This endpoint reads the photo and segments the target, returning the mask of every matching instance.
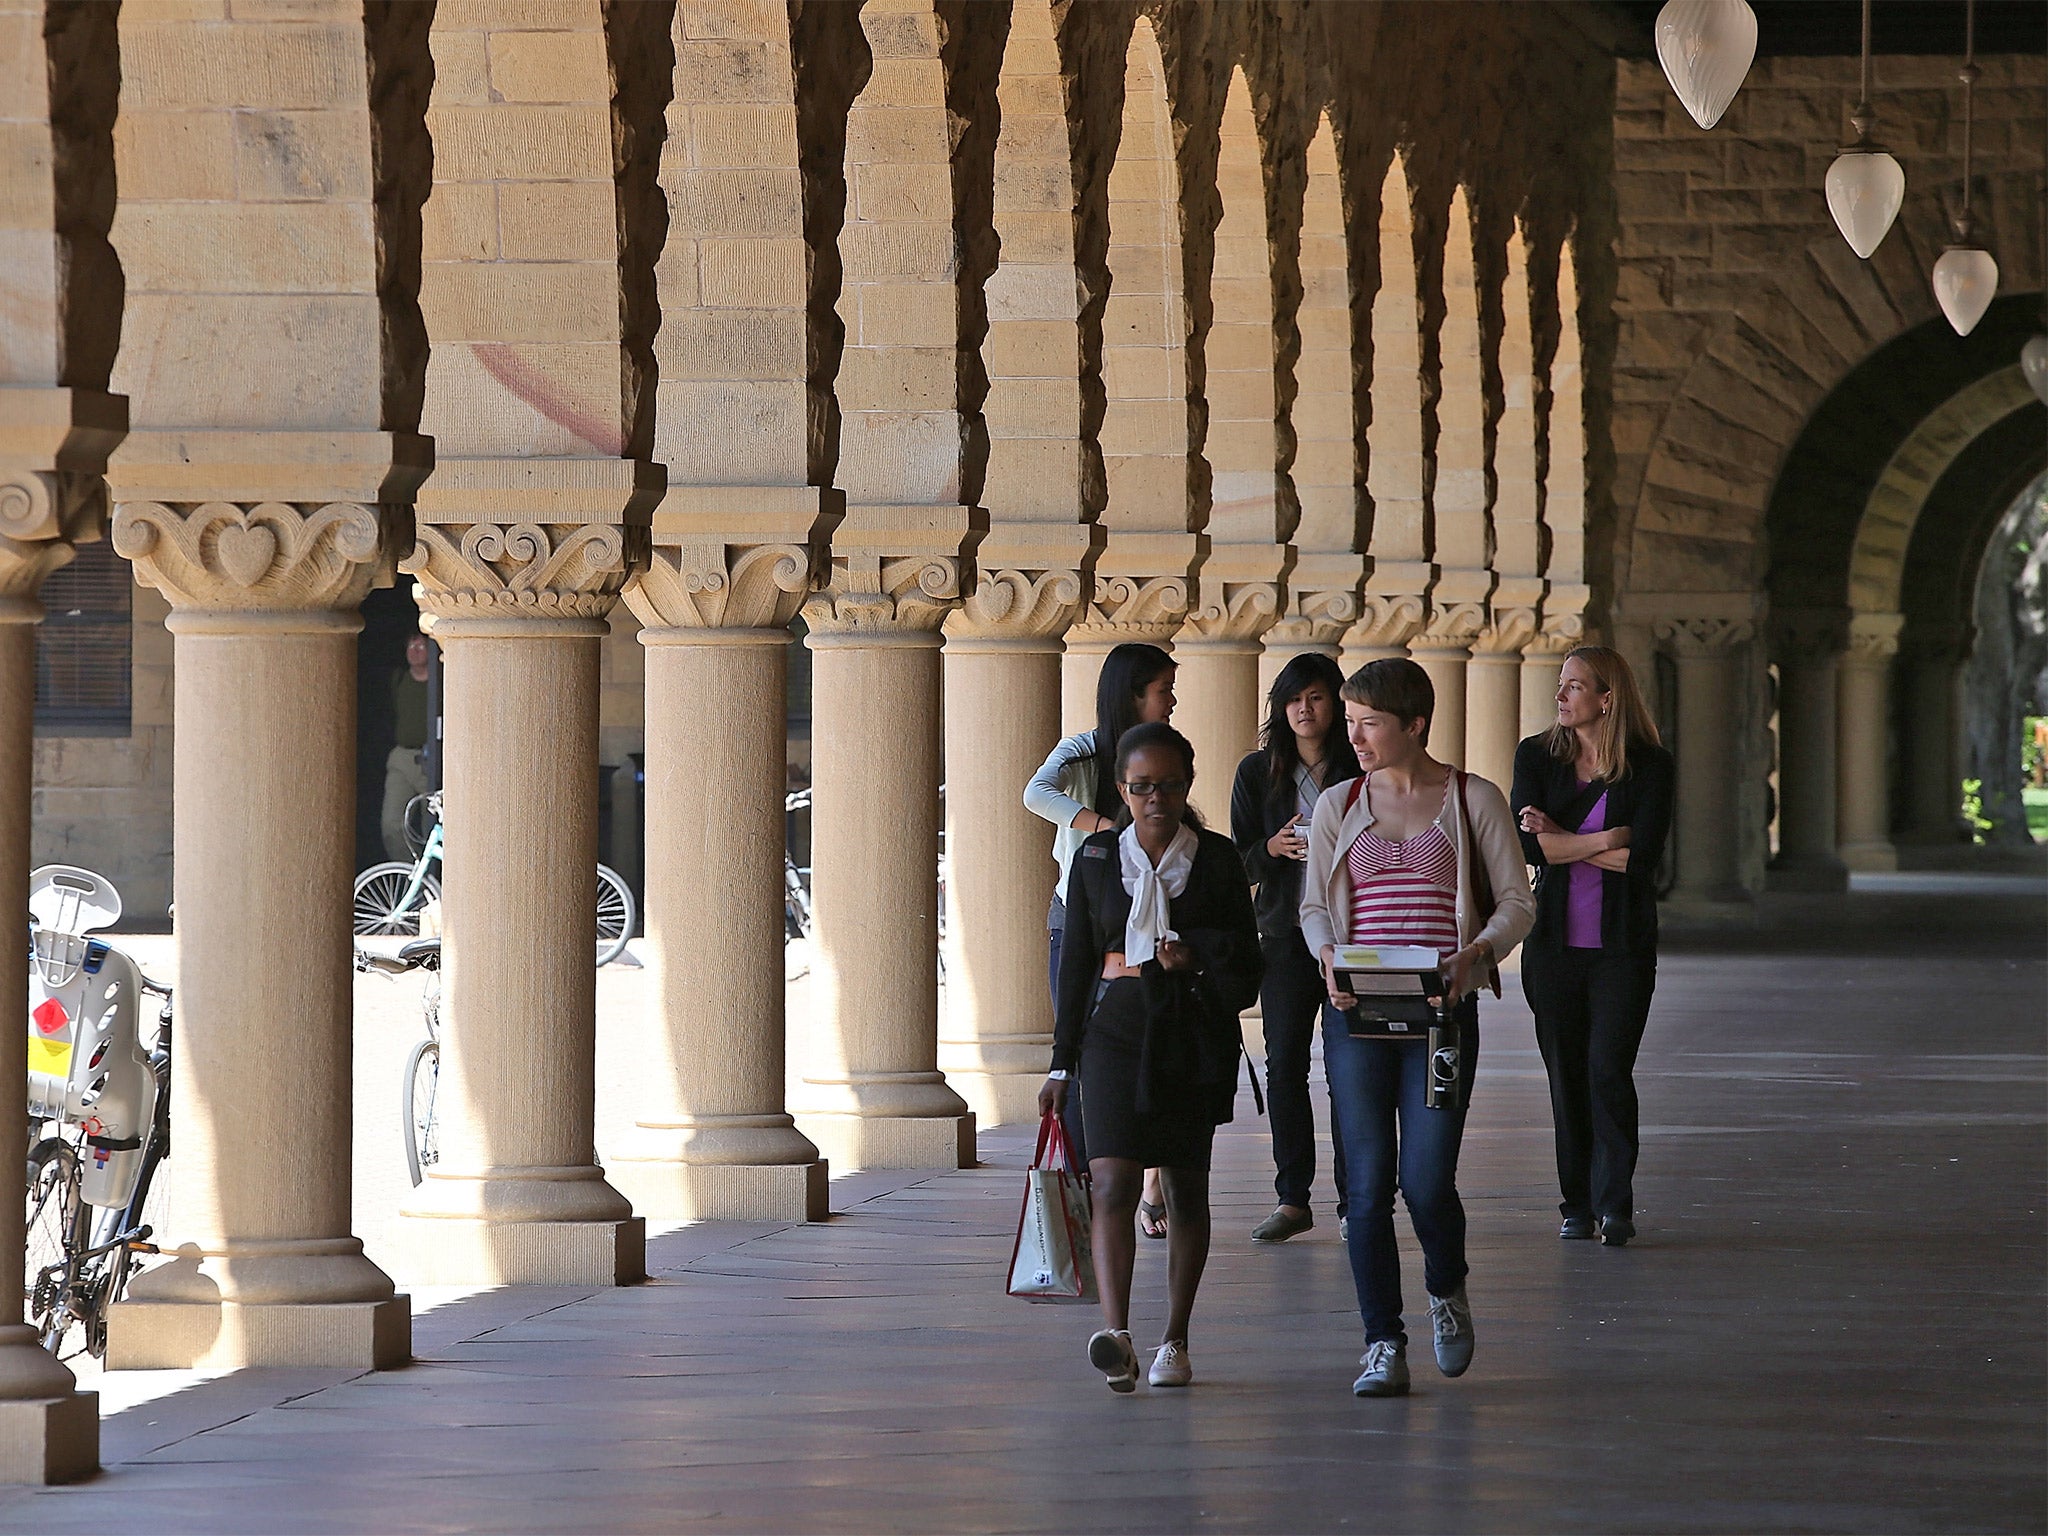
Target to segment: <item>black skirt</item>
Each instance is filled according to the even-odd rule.
[[[1207,1095],[1191,1084],[1187,1093],[1142,1111],[1139,1107],[1146,1024],[1144,989],[1137,979],[1127,978],[1098,984],[1095,1004],[1087,1023],[1079,1062],[1086,1144],[1090,1158],[1126,1158],[1144,1166],[1209,1170],[1216,1121]]]

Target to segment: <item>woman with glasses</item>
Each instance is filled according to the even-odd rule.
[[[1241,1050],[1238,1016],[1257,996],[1262,964],[1257,924],[1242,863],[1230,838],[1202,829],[1186,803],[1196,773],[1192,745],[1164,722],[1129,729],[1118,743],[1113,773],[1124,808],[1121,830],[1094,833],[1079,847],[1068,882],[1052,1069],[1038,1099],[1042,1113],[1059,1113],[1078,1071],[1095,1206],[1091,1237],[1105,1327],[1089,1340],[1088,1357],[1116,1393],[1135,1390],[1139,1365],[1129,1330],[1129,1299],[1136,1244],[1133,1221],[1146,1168],[1161,1169],[1168,1216],[1168,1317],[1147,1381],[1156,1388],[1190,1384],[1189,1323],[1210,1240],[1209,1165],[1215,1126],[1231,1119]]]
[[[1499,788],[1433,758],[1426,749],[1436,700],[1428,674],[1409,658],[1389,658],[1362,666],[1342,688],[1348,734],[1362,777],[1326,791],[1316,806],[1303,881],[1303,938],[1319,956],[1330,1001],[1324,1015],[1324,1060],[1346,1153],[1349,1184],[1348,1251],[1367,1341],[1353,1393],[1370,1398],[1405,1394],[1409,1387],[1399,1254],[1392,1215],[1395,1190],[1402,1194],[1421,1247],[1437,1365],[1445,1376],[1461,1376],[1472,1359],[1475,1334],[1466,1295],[1465,1212],[1456,1188],[1457,1161],[1478,1048],[1476,987],[1487,981],[1499,995],[1497,964],[1526,935],[1535,914],[1513,817]],[[1350,945],[1433,949],[1459,1032],[1459,1081],[1453,1105],[1429,1104],[1431,1051],[1424,1041],[1353,1035],[1347,1015],[1358,1001],[1339,984],[1336,948]]]
[[[1111,766],[1118,742],[1133,725],[1169,721],[1175,707],[1175,665],[1167,651],[1148,643],[1127,642],[1114,647],[1105,658],[1097,680],[1095,728],[1062,739],[1023,791],[1026,808],[1054,825],[1053,855],[1059,871],[1048,914],[1049,986],[1056,1006],[1065,915],[1064,896],[1075,851],[1093,833],[1114,829],[1122,806]],[[1164,1239],[1167,1217],[1156,1170],[1148,1170],[1136,1218],[1147,1238]],[[1063,1118],[1071,1144],[1082,1159],[1087,1155],[1078,1095],[1074,1095]]]
[[[1269,713],[1258,750],[1245,756],[1238,767],[1231,802],[1232,835],[1256,888],[1255,905],[1266,961],[1261,997],[1277,1208],[1250,1233],[1255,1242],[1282,1242],[1314,1227],[1310,1196],[1318,1159],[1309,1088],[1310,1053],[1326,992],[1316,957],[1303,941],[1300,925],[1302,871],[1315,804],[1326,789],[1357,777],[1359,764],[1348,742],[1339,698],[1344,679],[1336,662],[1324,654],[1304,653],[1286,662],[1269,689]],[[1333,1134],[1332,1170],[1340,1235],[1345,1231],[1347,1181],[1341,1137]]]

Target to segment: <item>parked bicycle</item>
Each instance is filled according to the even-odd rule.
[[[422,914],[430,901],[439,901],[442,886],[437,872],[444,862],[445,842],[441,792],[414,798],[407,810],[408,841],[415,841],[414,830],[425,821],[428,829],[417,840],[418,851],[413,863],[385,862],[370,866],[355,878],[353,896],[353,930],[357,935],[418,936]],[[638,917],[630,888],[615,871],[600,863],[596,868],[595,907],[596,964],[603,967],[624,953]]]
[[[430,937],[406,943],[393,957],[356,949],[355,969],[394,977],[418,970],[428,973],[422,999],[425,1036],[410,1051],[402,1077],[401,1123],[408,1169],[412,1184],[417,1187],[438,1160],[437,1105],[439,1059],[440,939]]]
[[[30,882],[27,1206],[25,1313],[44,1346],[60,1357],[105,1354],[108,1311],[122,1298],[140,1255],[154,1254],[156,1174],[169,1153],[172,989],[147,977],[129,956],[88,935],[111,926],[121,914],[121,899],[111,882],[85,869],[54,864],[35,870]],[[147,996],[160,1000],[152,1039],[142,1035]]]

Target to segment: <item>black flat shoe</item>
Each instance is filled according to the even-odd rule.
[[[1630,1218],[1609,1216],[1600,1220],[1600,1242],[1606,1246],[1624,1247],[1637,1233]]]
[[[1597,1236],[1594,1219],[1589,1216],[1568,1216],[1562,1219],[1558,1235],[1561,1240],[1591,1240]]]

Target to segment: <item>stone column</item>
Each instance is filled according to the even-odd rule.
[[[1473,645],[1485,621],[1486,608],[1480,602],[1462,602],[1436,609],[1422,631],[1408,642],[1409,655],[1429,674],[1435,691],[1435,709],[1428,751],[1439,760],[1455,767],[1466,767],[1467,747],[1468,680],[1467,671]]]
[[[1011,566],[1009,559],[1032,552],[1012,536],[999,547],[994,534],[982,544],[975,590],[945,621],[944,682],[947,902],[945,1013],[940,1025],[939,1066],[983,1126],[1034,1121],[1037,1095],[1050,1057],[1052,1015],[1047,992],[1045,918],[1055,876],[1048,826],[1021,804],[1022,787],[1060,736],[1061,633],[1081,609],[1084,578],[1080,567]],[[1044,529],[1035,552],[1042,561],[1055,540],[1067,543],[1071,555],[1085,556],[1088,528]]]
[[[446,874],[443,887],[444,991],[440,1085],[442,1158],[403,1207],[408,1274],[434,1284],[620,1285],[644,1278],[644,1225],[597,1165],[593,1143],[595,1004],[593,916],[596,845],[598,650],[654,495],[654,467],[626,459],[444,461],[420,496],[417,543],[401,568],[410,573],[444,656]]]
[[[180,954],[171,1119],[177,1133],[166,1263],[141,1275],[111,1314],[107,1361],[114,1369],[266,1365],[391,1366],[409,1357],[409,1305],[350,1235],[353,1005],[349,896],[353,862],[357,606],[371,586],[391,580],[393,544],[405,525],[403,504],[379,510],[380,499],[408,496],[426,467],[425,441],[393,433],[223,432],[134,433],[111,464],[115,547],[170,603],[175,650],[174,889]]]
[[[46,573],[71,559],[73,539],[99,537],[107,509],[101,473],[107,454],[126,428],[126,401],[97,391],[0,387],[0,872],[16,903],[24,903],[30,866],[37,624],[43,613],[35,595]],[[0,1484],[64,1482],[90,1474],[99,1466],[98,1394],[78,1391],[72,1372],[41,1348],[10,1288],[0,1306]],[[0,1258],[16,1272],[24,1270],[23,1206],[12,1191],[0,1205]],[[0,1145],[16,1153],[27,1146],[25,1100],[17,1093],[0,1094]],[[26,1075],[26,1034],[12,1027],[0,1037],[0,1082],[21,1083]],[[24,998],[28,984],[26,947],[8,944],[0,971],[0,996]]]
[[[802,1128],[836,1167],[970,1167],[975,1161],[975,1117],[938,1070],[936,913],[940,769],[940,624],[958,599],[961,549],[973,531],[972,508],[852,506],[834,539],[830,576],[804,609],[814,661],[813,780],[814,1014],[804,1070]]]
[[[1738,762],[1735,753],[1740,692],[1739,648],[1753,637],[1753,626],[1746,621],[1722,617],[1664,618],[1655,623],[1655,637],[1672,648],[1678,666],[1678,719],[1675,839],[1677,882],[1671,899],[1684,905],[1746,901],[1748,894],[1739,877],[1740,838],[1737,817]]]
[[[1522,734],[1521,650],[1536,634],[1536,614],[1533,607],[1495,608],[1492,623],[1475,638],[1467,673],[1467,704],[1466,769],[1491,781],[1506,793],[1511,786],[1514,755]]]
[[[828,1170],[815,1145],[797,1129],[785,1105],[784,834],[787,626],[809,589],[815,562],[810,540],[830,520],[823,492],[799,488],[676,488],[655,515],[653,562],[625,589],[646,649],[647,856],[645,894],[653,1036],[633,1132],[607,1163],[612,1179],[643,1215],[661,1222],[700,1219],[823,1220],[828,1211]],[[749,520],[755,539],[773,527],[786,542],[743,543]]]
[[[1768,884],[1774,890],[1817,892],[1846,890],[1848,873],[1836,851],[1836,718],[1838,661],[1845,644],[1845,614],[1831,610],[1789,610],[1772,615],[1773,654],[1778,666],[1779,819],[1778,853],[1770,866]]]
[[[1190,614],[1175,644],[1177,709],[1174,724],[1194,745],[1198,780],[1190,800],[1212,827],[1228,830],[1231,788],[1240,758],[1256,746],[1262,710],[1259,684],[1260,638],[1277,619],[1284,592],[1279,567],[1288,551],[1276,546],[1253,553],[1242,546],[1215,545],[1204,567],[1200,604]],[[1232,575],[1252,576],[1251,580],[1231,580]]]
[[[1837,726],[1837,834],[1841,860],[1851,870],[1896,870],[1899,858],[1890,837],[1891,801],[1888,753],[1890,734],[1890,672],[1904,618],[1897,614],[1856,614],[1852,620],[1838,675]]]
[[[1908,736],[1903,744],[1909,778],[1908,824],[1898,841],[1918,845],[1946,846],[1962,840],[1959,817],[1961,771],[1958,759],[1959,724],[1958,693],[1960,671],[1969,648],[1968,635],[1953,632],[1909,635],[1901,684],[1907,689]]]

